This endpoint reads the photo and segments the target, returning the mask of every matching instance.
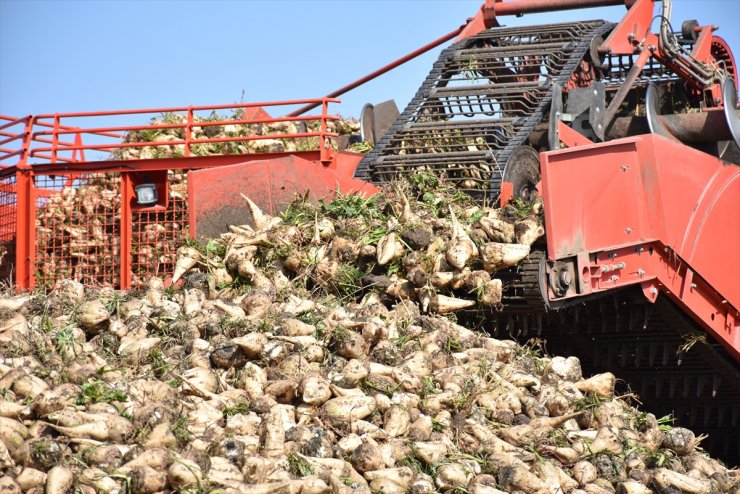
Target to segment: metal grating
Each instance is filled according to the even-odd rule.
[[[119,286],[120,280],[120,174],[115,173],[61,176],[39,175],[33,178],[36,197],[36,246],[33,267],[37,287],[51,288],[57,280],[71,278],[91,286]]]
[[[164,277],[172,274],[176,258],[176,250],[188,237],[188,231],[187,170],[168,170],[168,196],[167,207],[160,210],[152,210],[132,213],[132,235],[131,258],[132,273],[131,284],[133,288],[141,287],[150,276],[159,276]]]
[[[131,271],[130,287],[139,289],[150,276],[168,277],[173,271],[177,249],[188,236],[187,170],[168,170],[168,205],[131,212],[131,245],[121,245],[123,221],[121,203],[121,173],[101,173],[63,176],[39,175],[34,178],[34,191],[36,198],[36,237],[33,265],[36,286],[45,289],[51,288],[60,279],[71,278],[89,286],[107,286],[118,288],[122,285],[122,256],[129,255]],[[13,216],[11,225],[14,236],[15,220]],[[9,239],[9,245],[15,245],[15,237]]]

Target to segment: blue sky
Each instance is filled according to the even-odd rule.
[[[258,101],[319,97],[456,28],[477,11],[483,0],[352,0],[132,1],[76,1],[0,0],[0,113],[15,116],[44,113],[233,103],[241,100]],[[423,81],[439,51],[432,52],[342,97],[343,103],[332,110],[345,116],[357,116],[363,104],[393,98],[403,107]],[[674,0],[673,25],[678,26],[686,18],[697,18],[702,24],[715,24],[740,60],[740,0]],[[501,19],[508,26],[600,18],[616,21],[622,17],[624,6]]]

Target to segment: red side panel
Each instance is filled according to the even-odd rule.
[[[351,177],[361,155],[339,153],[331,167],[293,156],[200,170],[190,172],[188,179],[191,235],[195,237],[211,237],[228,230],[228,225],[247,224],[250,220],[241,193],[253,200],[263,211],[273,214],[280,212],[298,195],[309,193],[309,198],[313,200],[333,196],[338,190],[345,194],[354,193],[370,196],[377,192],[376,186]]]
[[[646,290],[655,285],[683,305],[697,319],[734,349],[736,356],[740,350],[740,222],[740,166],[725,163],[714,157],[656,135],[645,135],[541,154],[542,181],[549,259],[556,260],[576,258],[593,290],[615,288],[626,284],[641,283]],[[662,264],[650,261],[653,251],[658,249]],[[648,257],[634,255],[643,251],[651,253]],[[590,264],[584,264],[585,256],[591,256]]]
[[[740,168],[698,151],[655,135],[647,135],[613,141],[604,144],[585,146],[543,154],[542,167],[549,256],[554,259],[566,257],[581,252],[594,252],[657,239],[671,248],[699,274],[736,307],[740,307],[740,178]]]

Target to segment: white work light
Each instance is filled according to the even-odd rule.
[[[136,199],[137,205],[142,206],[148,206],[155,205],[158,201],[158,197],[157,188],[156,184],[150,183],[146,183],[144,184],[136,185],[135,188]]]

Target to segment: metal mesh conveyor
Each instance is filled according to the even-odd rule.
[[[495,200],[499,196],[501,182],[506,176],[507,162],[514,151],[527,140],[529,135],[546,114],[551,100],[552,83],[566,85],[588,51],[593,38],[609,31],[614,25],[601,21],[582,22],[513,28],[494,28],[459,42],[443,51],[420,89],[393,126],[358,166],[355,176],[378,184],[417,172],[431,172],[445,177],[470,194]]]

